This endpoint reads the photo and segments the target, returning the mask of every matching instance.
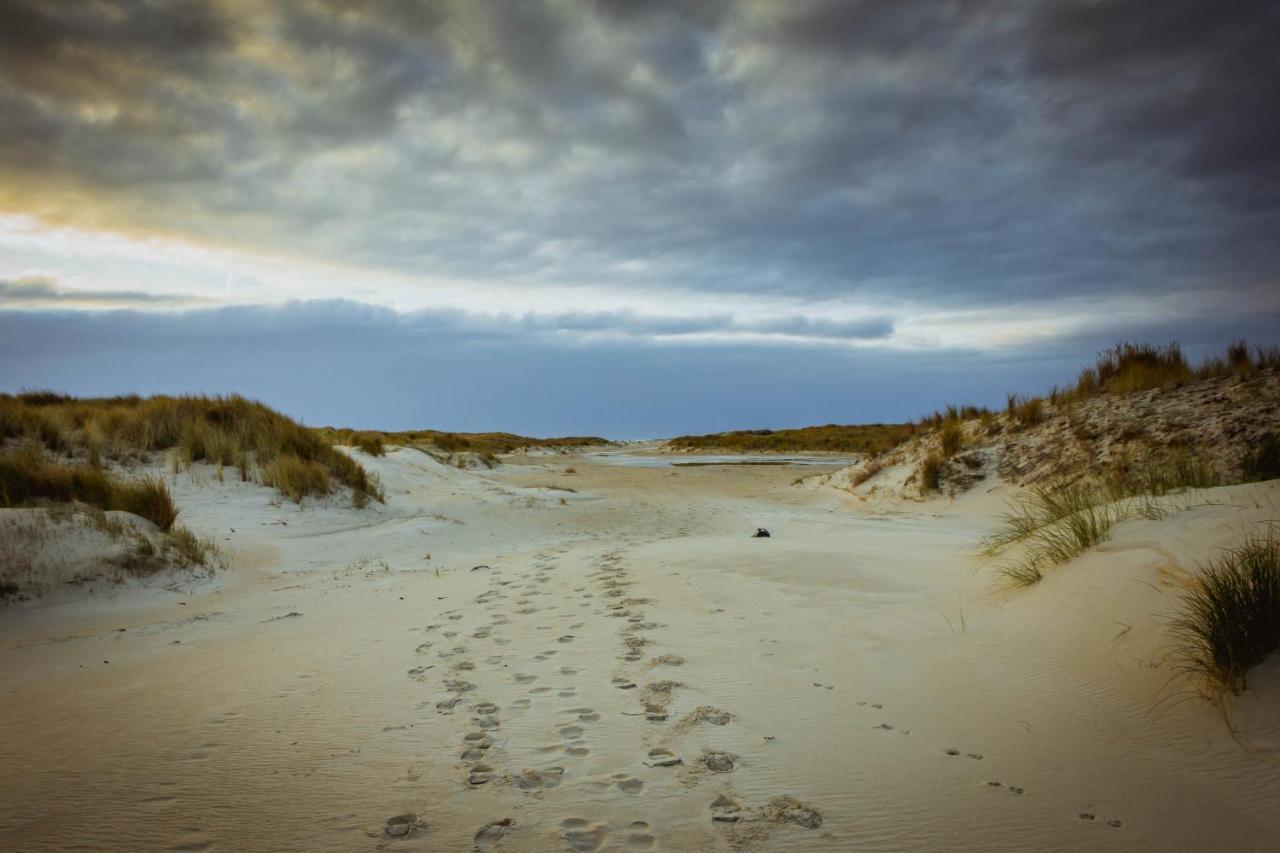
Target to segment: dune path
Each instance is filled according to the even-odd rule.
[[[583,456],[535,456],[487,472],[459,471],[404,448],[366,463],[387,484],[388,504],[358,511],[333,503],[297,509],[260,486],[180,476],[174,490],[188,526],[216,537],[234,558],[234,568],[202,586],[95,591],[0,613],[0,813],[2,850],[1115,850],[1269,850],[1280,832],[1273,794],[1280,786],[1280,676],[1266,675],[1238,705],[1232,733],[1217,710],[1169,685],[1167,617],[1182,571],[1274,510],[1276,486],[1221,491],[1224,499],[1157,521],[1125,525],[1113,542],[1021,593],[1000,592],[974,548],[1000,505],[994,493],[917,505],[876,505],[792,482],[818,469],[782,466],[626,467]]]

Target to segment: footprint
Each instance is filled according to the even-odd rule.
[[[965,757],[974,760],[983,760],[984,758],[983,754],[973,753],[966,753]],[[958,749],[951,748],[945,749],[945,754],[952,756],[958,756],[961,754]]]
[[[406,813],[388,818],[384,830],[384,834],[393,838],[407,837],[413,834],[420,825],[416,813]]]
[[[495,848],[511,830],[514,825],[514,821],[508,817],[501,820],[489,823],[476,832],[474,839],[476,849],[485,853]]]
[[[493,768],[486,764],[477,764],[472,767],[468,777],[468,784],[472,786],[479,786],[487,783],[496,778],[496,774]]]
[[[654,748],[649,751],[647,759],[643,763],[648,766],[653,767],[668,767],[682,764],[682,759],[670,751],[664,748]]]
[[[560,783],[565,771],[563,767],[550,767],[543,770],[526,769],[519,775],[512,778],[512,782],[519,788],[526,791],[549,789],[556,787]]]
[[[617,781],[616,785],[618,789],[627,794],[632,795],[637,795],[643,792],[644,782],[641,780],[633,778],[625,778]]]
[[[584,733],[584,729],[579,726],[574,726],[570,725],[559,729],[559,734],[567,739],[579,739]]]
[[[736,756],[724,752],[706,751],[702,756],[701,760],[703,765],[708,769],[714,772],[721,773],[733,772],[735,765]]]
[[[607,835],[607,828],[602,824],[594,824],[582,818],[569,818],[561,821],[562,836],[572,851],[596,851],[603,845]]]
[[[451,679],[444,682],[445,689],[454,693],[465,693],[476,689],[476,684],[459,679]]]
[[[1123,822],[1118,819],[1109,819],[1105,821],[1105,822],[1108,827],[1115,828],[1120,828],[1123,826]]]
[[[656,843],[656,839],[650,830],[650,825],[644,821],[633,821],[626,829],[626,844],[629,849],[638,850],[652,850]]]

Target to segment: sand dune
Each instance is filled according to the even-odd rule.
[[[0,620],[0,763],[0,848],[18,850],[941,850],[1270,850],[1280,829],[1273,793],[1280,782],[1280,674],[1263,672],[1232,710],[1233,731],[1217,711],[1169,679],[1167,618],[1194,565],[1276,512],[1277,484],[1214,489],[1194,508],[1155,522],[1125,523],[1110,543],[1051,573],[1032,590],[1003,592],[974,550],[1009,488],[989,483],[957,500],[898,506],[792,485],[797,472],[784,466],[670,468],[609,465],[592,456],[526,456],[493,472],[459,471],[410,449],[360,461],[382,478],[389,500],[362,510],[322,502],[299,509],[260,486],[183,474],[173,487],[185,524],[220,541],[235,567],[193,588],[130,588],[9,607]],[[771,528],[770,540],[747,538],[758,525]]]

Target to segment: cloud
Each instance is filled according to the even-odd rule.
[[[288,253],[351,267],[544,287],[662,289],[746,297],[897,299],[958,307],[1032,305],[1119,292],[1152,297],[1210,287],[1256,287],[1280,276],[1279,123],[1269,101],[1279,85],[1277,17],[1267,2],[1122,1],[1039,4],[900,2],[699,3],[527,2],[338,3],[51,4],[12,0],[0,16],[0,206],[61,221]]]
[[[80,306],[101,309],[105,308],[151,306],[162,307],[191,305],[204,301],[188,296],[159,294],[151,292],[135,291],[78,289],[63,287],[54,278],[47,276],[26,276],[15,279],[0,279],[0,309],[27,306],[46,308],[58,306]]]

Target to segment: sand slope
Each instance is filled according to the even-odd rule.
[[[301,510],[255,485],[181,477],[175,489],[186,525],[217,538],[235,555],[236,569],[197,590],[150,590],[9,608],[0,618],[0,848],[18,850],[594,850],[1025,850],[1269,850],[1280,830],[1280,676],[1260,674],[1255,692],[1236,702],[1234,737],[1215,709],[1168,686],[1166,617],[1195,563],[1276,512],[1277,485],[1214,490],[1207,504],[1160,521],[1123,525],[1114,540],[1021,593],[1001,592],[973,551],[1003,493],[895,509],[790,485],[797,472],[775,467],[677,469],[603,466],[588,457],[537,458],[491,472],[457,471],[409,449],[367,462],[387,485],[388,504],[356,511],[334,502]],[[760,524],[774,532],[768,541],[746,538]]]

